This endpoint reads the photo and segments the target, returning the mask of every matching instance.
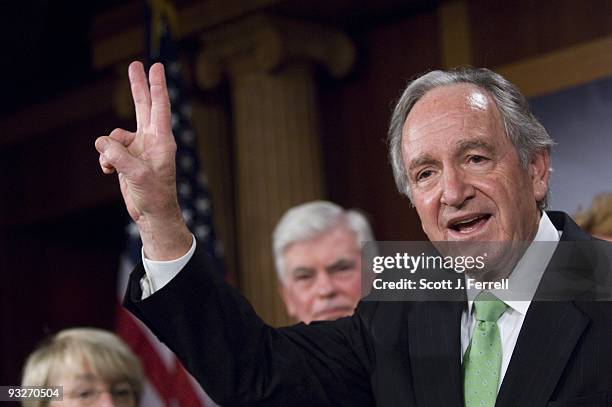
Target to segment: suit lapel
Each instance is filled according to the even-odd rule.
[[[579,340],[591,320],[575,306],[571,299],[583,291],[578,287],[570,293],[566,292],[562,297],[566,301],[545,301],[540,299],[549,298],[546,293],[549,288],[559,284],[559,276],[584,276],[588,271],[588,260],[580,250],[575,250],[566,247],[558,247],[545,272],[525,318],[496,402],[496,407],[507,407],[519,405],[527,405],[535,407],[546,405],[559,381],[566,365]],[[583,241],[590,239],[563,213],[548,213],[556,228],[564,231],[560,242]]]
[[[410,353],[410,364],[412,368],[416,402],[418,406],[430,406],[463,407],[461,367],[460,362],[460,321],[464,303],[460,301],[451,302],[429,302],[415,303],[409,318],[408,338]]]
[[[496,407],[507,407],[521,405],[527,405],[535,407],[546,405],[559,380],[571,354],[583,332],[588,325],[589,319],[570,302],[533,302],[527,314],[507,371],[497,398]]]

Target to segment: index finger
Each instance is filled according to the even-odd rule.
[[[134,61],[129,65],[128,74],[130,81],[132,97],[134,102],[138,131],[149,125],[151,114],[151,98],[144,68],[142,62]]]

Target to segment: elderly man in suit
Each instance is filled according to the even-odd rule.
[[[117,171],[127,208],[140,230],[144,248],[144,263],[133,272],[124,304],[174,350],[212,398],[224,405],[469,406],[535,406],[606,405],[612,403],[612,308],[608,302],[580,301],[578,297],[546,302],[527,299],[516,301],[487,297],[459,301],[397,302],[362,301],[351,318],[278,329],[267,326],[257,317],[248,303],[219,279],[182,220],[176,201],[174,170],[174,142],[170,128],[170,114],[162,66],[154,65],[149,72],[150,88],[141,64],[133,63],[129,70],[139,126],[135,134],[119,129],[95,141],[104,173]],[[568,257],[561,246],[564,241],[590,242],[592,238],[581,230],[563,213],[545,212],[549,172],[551,138],[531,114],[524,96],[506,79],[484,68],[429,72],[409,84],[394,110],[389,133],[390,155],[398,188],[412,200],[428,238],[433,241],[469,241],[548,242],[554,249],[543,255],[531,255],[528,262],[512,258],[512,251],[501,249],[489,255],[491,263],[512,262],[508,275],[530,275],[534,296],[540,280],[590,271],[594,252],[577,250]],[[153,260],[171,261],[175,270],[155,270]]]

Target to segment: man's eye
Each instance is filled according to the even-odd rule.
[[[433,174],[433,171],[429,170],[425,170],[418,173],[416,179],[417,177],[417,181],[420,181],[425,179],[429,177]]]
[[[295,275],[294,276],[295,280],[299,281],[302,280],[302,281],[307,280],[313,277],[312,276],[311,274],[297,274]]]
[[[486,161],[487,159],[488,158],[478,155],[473,155],[468,157],[468,161],[471,163],[478,164]]]

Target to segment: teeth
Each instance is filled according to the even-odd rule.
[[[460,225],[464,224],[469,223],[479,218],[479,216],[476,216],[476,217],[468,219],[461,221],[455,223],[455,225]]]

